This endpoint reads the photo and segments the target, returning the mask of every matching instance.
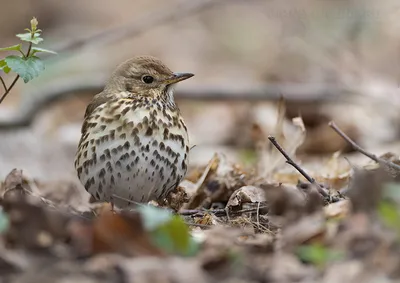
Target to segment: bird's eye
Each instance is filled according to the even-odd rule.
[[[142,77],[142,81],[147,84],[151,84],[154,80],[154,78],[152,76],[146,75]]]

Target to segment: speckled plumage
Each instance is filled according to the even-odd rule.
[[[79,178],[87,191],[98,201],[108,201],[120,208],[124,208],[132,205],[136,202],[147,202],[151,200],[159,201],[166,197],[168,193],[176,188],[186,173],[188,160],[189,146],[187,129],[173,98],[173,87],[175,83],[193,76],[192,74],[175,74],[156,58],[145,56],[132,58],[120,65],[113,73],[103,92],[95,96],[87,108],[82,128],[82,134],[75,160],[75,166]],[[144,83],[143,76],[152,76],[155,80],[151,83]]]

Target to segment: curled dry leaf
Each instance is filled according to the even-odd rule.
[[[82,254],[116,253],[128,256],[163,256],[164,254],[161,250],[154,246],[142,223],[141,217],[139,213],[127,213],[117,214],[110,211],[103,213],[91,223],[74,223],[70,228],[72,239],[77,248],[84,248],[79,252]],[[87,244],[90,244],[90,249],[87,249]]]
[[[329,219],[335,218],[336,219],[341,219],[349,215],[350,210],[351,208],[351,204],[349,200],[343,200],[333,203],[331,203],[325,206],[324,209],[325,216]]]
[[[340,152],[335,152],[322,168],[319,169],[314,176],[316,180],[320,182],[328,185],[331,189],[339,190],[347,186],[351,175],[351,167],[347,160],[343,159]]]
[[[196,187],[196,191],[192,196],[188,203],[183,207],[184,209],[209,208],[212,203],[221,202],[227,202],[234,191],[242,186],[246,185],[246,173],[238,166],[229,162],[223,154],[215,154],[211,160],[200,178],[195,185]],[[194,190],[193,186],[189,189]]]
[[[218,167],[220,161],[218,155],[215,154],[208,164],[200,178],[197,181],[194,185],[196,186],[189,189],[194,190],[195,190],[195,192],[192,196],[189,201],[183,208],[186,209],[194,209],[200,206],[204,202],[207,197],[206,193],[205,192],[205,183],[216,170]]]
[[[258,154],[260,157],[258,163],[258,173],[262,179],[269,176],[278,169],[286,164],[286,159],[270,143],[266,137],[266,134],[274,136],[279,144],[283,147],[290,156],[294,159],[297,148],[304,142],[306,134],[306,130],[301,117],[295,117],[290,122],[286,119],[285,114],[286,110],[284,100],[280,99],[278,106],[278,115],[275,130],[271,133],[265,133],[261,126],[252,126],[257,131],[252,135],[257,138],[256,142]]]
[[[26,179],[23,175],[22,170],[17,169],[13,169],[7,176],[5,179],[5,181],[1,184],[0,195],[1,198],[5,198],[7,193],[14,190],[19,192],[20,193],[24,194],[32,191],[27,180]]]
[[[252,186],[243,186],[234,192],[229,199],[228,203],[227,204],[227,208],[232,209],[241,209],[243,205],[243,204],[250,203],[262,203],[266,201],[265,195],[265,191],[262,189],[258,187]]]

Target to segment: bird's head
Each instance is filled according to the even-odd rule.
[[[119,65],[115,70],[106,86],[105,91],[109,93],[127,92],[133,95],[146,96],[154,98],[163,98],[169,100],[173,100],[173,86],[177,83],[193,76],[193,73],[174,73],[160,60],[151,56],[139,56],[128,60]]]

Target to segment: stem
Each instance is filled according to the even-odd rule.
[[[293,167],[303,176],[312,184],[315,185],[318,191],[323,197],[328,198],[329,194],[324,190],[320,184],[315,181],[315,179],[308,175],[298,164],[294,162],[286,152],[280,145],[276,140],[276,138],[272,136],[267,137],[270,141],[275,147],[285,158],[287,163]]]
[[[367,151],[360,146],[355,142],[347,135],[332,121],[327,124],[341,137],[349,144],[353,147],[353,149],[357,151],[366,156],[375,162],[383,164],[397,171],[398,173],[400,170],[400,165],[397,164],[379,157]]]
[[[5,83],[2,77],[0,76],[1,81],[5,90],[5,92],[1,98],[0,99],[0,104],[1,104],[11,90],[15,85],[20,77],[21,76],[17,75],[9,87],[7,88]],[[31,51],[32,45],[32,44],[30,41],[26,54],[21,54],[23,55],[25,59],[29,57]],[[33,38],[33,35],[32,36]]]
[[[18,75],[17,75],[9,87],[0,99],[0,105],[14,86],[18,80],[20,76]]]
[[[3,86],[5,91],[7,91],[7,87],[5,83],[3,78],[0,76],[0,80]]]
[[[32,46],[32,42],[29,42],[29,44],[27,52],[25,56],[25,58],[29,57],[31,50]]]

